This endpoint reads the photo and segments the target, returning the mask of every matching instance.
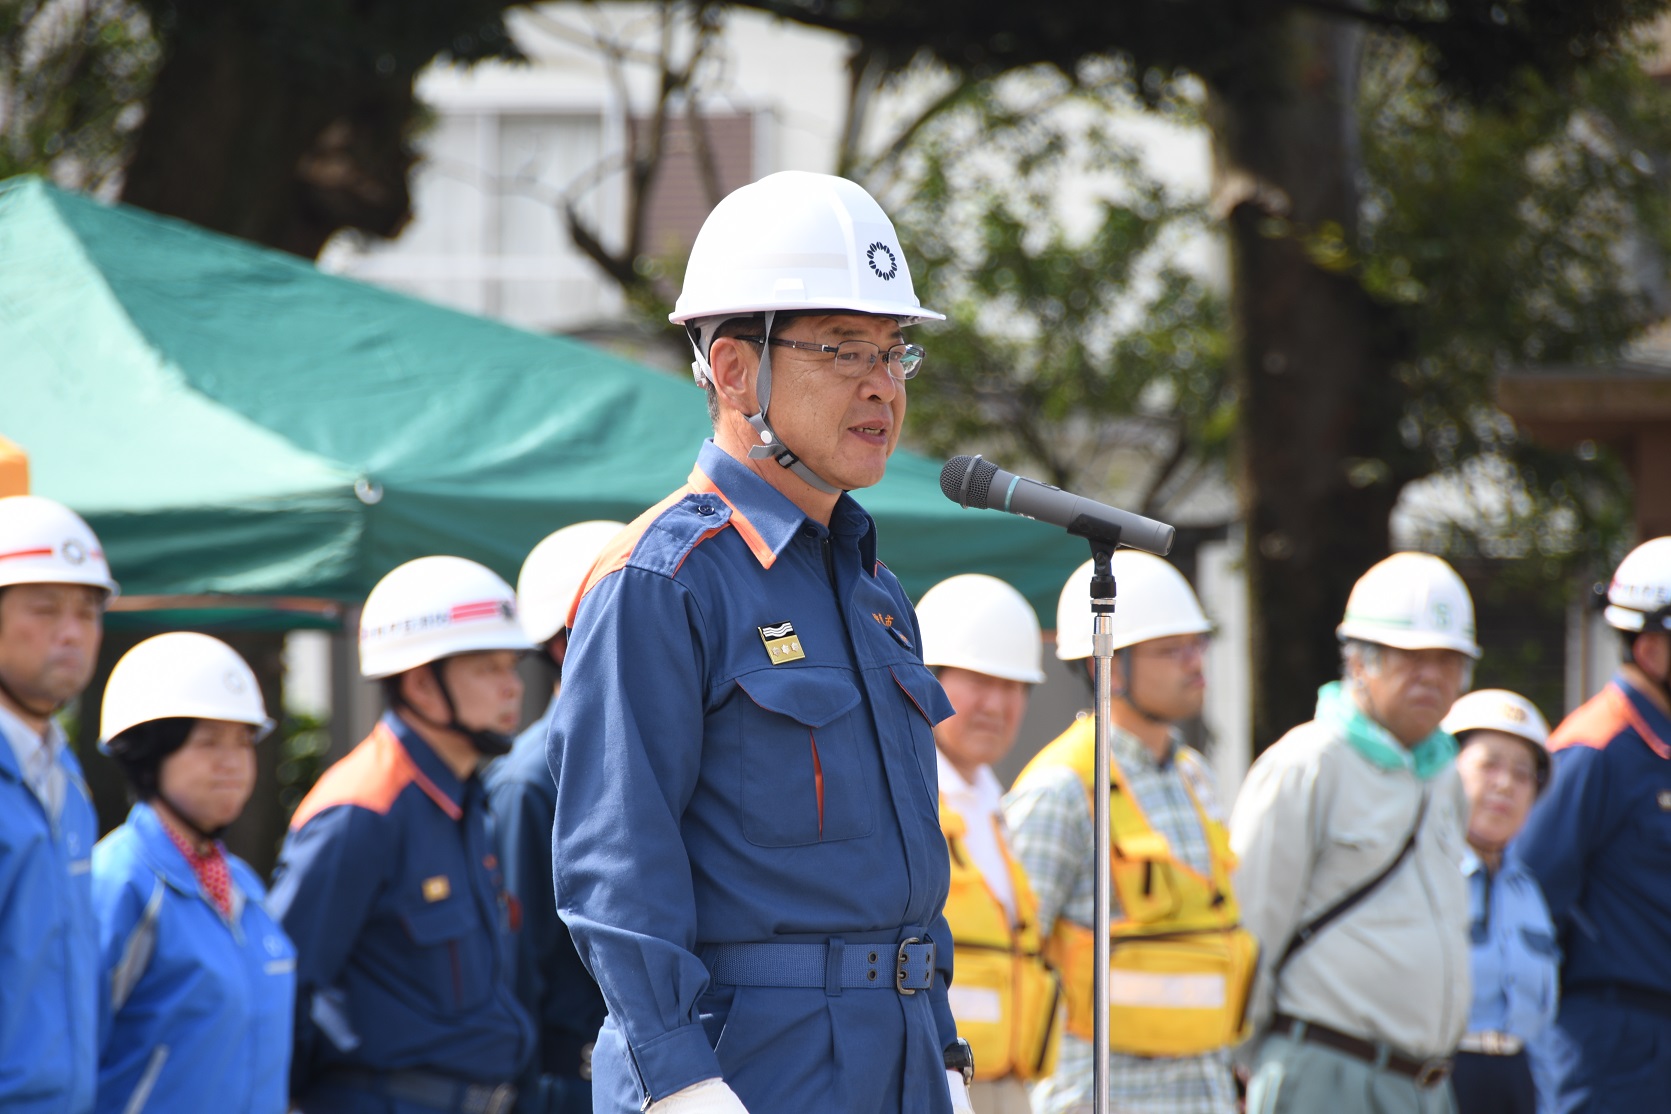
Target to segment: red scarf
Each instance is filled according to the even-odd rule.
[[[230,916],[232,907],[231,881],[228,867],[219,842],[211,842],[208,851],[200,854],[187,839],[175,831],[165,820],[162,825],[172,841],[191,867],[205,894],[224,916]]]

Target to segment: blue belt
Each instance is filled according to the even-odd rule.
[[[838,936],[825,943],[754,943],[705,945],[699,950],[715,984],[787,988],[822,988],[833,997],[848,988],[889,988],[907,996],[932,986],[936,944],[911,935],[899,943],[848,943]]]

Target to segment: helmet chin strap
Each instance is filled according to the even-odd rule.
[[[429,669],[448,708],[448,722],[439,726],[465,736],[478,752],[488,758],[506,754],[512,749],[513,738],[503,733],[486,729],[475,729],[466,726],[459,721],[456,710],[456,705],[445,680],[441,661],[429,663]]]
[[[830,484],[816,474],[785,445],[772,427],[767,416],[770,401],[772,378],[772,348],[770,341],[777,310],[765,312],[764,342],[762,346],[756,388],[760,410],[745,419],[758,435],[760,443],[749,448],[749,459],[772,459],[821,493],[841,495],[845,489]],[[693,373],[699,382],[711,378],[705,354],[697,342],[697,359],[693,364]]]
[[[1158,725],[1171,723],[1166,718],[1154,714],[1137,702],[1134,695],[1133,655],[1131,646],[1125,646],[1119,650],[1124,678],[1123,691],[1115,695],[1146,721]]]

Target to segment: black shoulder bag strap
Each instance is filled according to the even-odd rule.
[[[1424,820],[1429,798],[1428,793],[1424,790],[1416,818],[1411,830],[1401,849],[1391,862],[1373,877],[1296,931],[1270,973],[1272,981],[1276,981],[1289,961],[1321,932],[1367,898],[1391,876],[1410,856],[1414,849]]]

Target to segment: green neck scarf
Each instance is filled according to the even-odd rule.
[[[1452,735],[1437,729],[1410,748],[1406,748],[1384,727],[1370,718],[1358,705],[1340,681],[1325,684],[1319,691],[1315,716],[1318,721],[1337,730],[1357,752],[1381,769],[1410,769],[1421,780],[1429,780],[1450,764],[1459,749]]]

